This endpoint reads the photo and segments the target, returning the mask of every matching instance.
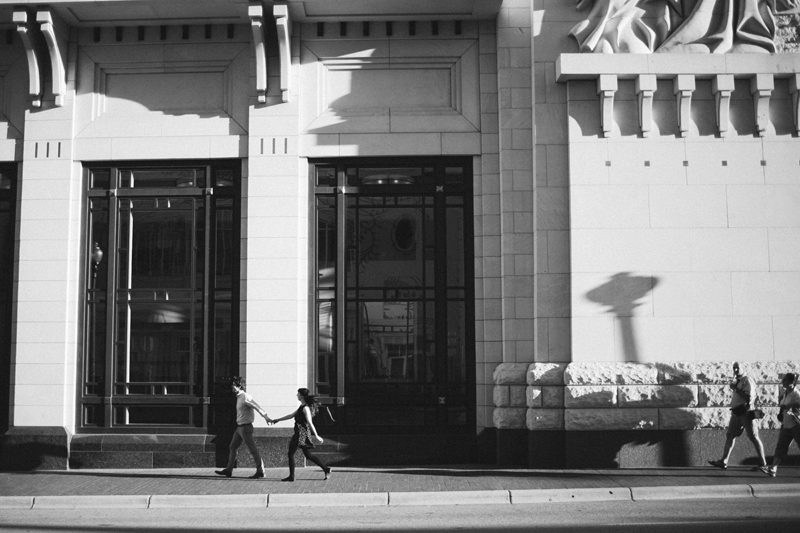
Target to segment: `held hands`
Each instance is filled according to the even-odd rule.
[[[317,435],[317,436],[314,437],[318,440],[318,441],[321,445],[323,442],[323,438]]]
[[[269,418],[267,414],[263,414],[265,415],[262,415],[265,420],[267,424],[267,425],[271,425],[275,424],[275,421],[273,419]]]

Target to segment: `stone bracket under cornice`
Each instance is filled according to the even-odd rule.
[[[256,88],[258,103],[266,103],[267,79],[267,63],[266,48],[264,30],[264,7],[261,2],[251,2],[248,7],[248,13],[251,23],[255,56],[256,78]]]
[[[66,69],[69,38],[69,31],[50,9],[42,9],[37,11],[36,19],[46,42],[50,59],[52,79],[52,92],[55,98],[55,105],[59,107],[63,106],[67,91]]]
[[[46,8],[41,8],[36,12],[35,23],[28,10],[21,8],[16,8],[13,13],[13,21],[17,26],[17,30],[26,51],[29,77],[29,95],[32,107],[41,107],[43,95],[43,77],[40,69],[50,66],[51,91],[55,101],[55,106],[60,107],[64,105],[67,92],[67,77],[66,66],[68,62],[67,57],[69,50],[69,30],[51,10]],[[42,53],[45,45],[49,56],[49,61],[43,61]],[[44,46],[40,46],[43,37]]]
[[[280,88],[282,96],[282,101],[285,103],[289,101],[289,95],[291,91],[291,23],[288,8],[285,4],[276,4],[273,9],[273,14],[275,18],[278,42],[280,69]]]
[[[251,1],[248,6],[248,13],[251,23],[255,56],[256,76],[256,90],[259,103],[266,103],[266,96],[268,88],[268,77],[267,48],[265,34],[267,17],[263,3],[259,1]],[[279,83],[282,101],[288,103],[291,90],[291,23],[287,6],[283,4],[274,4],[273,9],[273,15],[275,22],[278,46],[278,53],[280,69],[280,79]]]
[[[749,79],[754,106],[754,123],[757,134],[762,137],[770,126],[769,105],[775,78],[788,78],[793,102],[793,122],[795,134],[800,134],[800,54],[561,54],[556,63],[556,80],[563,83],[575,80],[596,80],[598,93],[601,97],[601,128],[604,136],[608,136],[612,129],[614,95],[618,79],[635,79],[639,106],[639,123],[642,136],[647,138],[652,126],[652,97],[657,79],[672,80],[677,109],[680,136],[685,136],[689,131],[691,101],[696,79],[710,79],[715,98],[717,131],[722,138],[728,134],[730,101],[735,79]]]
[[[28,69],[29,87],[28,92],[32,107],[40,107],[42,100],[41,78],[39,70],[39,60],[35,40],[35,30],[34,25],[29,21],[30,17],[28,11],[24,9],[15,9],[13,13],[13,21],[26,51]]]

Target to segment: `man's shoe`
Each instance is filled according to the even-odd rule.
[[[727,469],[727,464],[721,460],[709,460],[708,462],[710,465],[724,470]]]
[[[230,478],[232,475],[232,471],[227,469],[222,469],[224,470],[219,470],[215,471],[215,474],[223,476]]]
[[[286,482],[294,482],[295,480],[296,479],[292,476],[288,476],[288,477],[282,479],[281,481]]]
[[[776,477],[777,472],[771,468],[766,466],[762,466],[758,468],[761,472],[771,477]]]
[[[251,479],[256,479],[263,478],[264,476],[264,472],[262,471],[257,471],[255,474],[249,477]]]
[[[326,480],[328,479],[330,475],[332,470],[331,467],[325,467],[323,469],[325,476],[324,475],[324,480]]]

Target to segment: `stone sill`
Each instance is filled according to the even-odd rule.
[[[800,72],[800,54],[789,53],[775,54],[638,54],[587,54],[561,54],[556,62],[556,81],[563,83],[574,80],[591,80],[603,75],[615,75],[622,79],[632,79],[645,74],[655,75],[659,78],[669,79],[679,75],[693,75],[698,78],[711,78],[717,75],[732,75],[736,77],[747,78],[759,74],[772,74],[776,77],[787,77]]]

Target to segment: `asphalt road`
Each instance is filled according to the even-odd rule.
[[[391,531],[396,532],[424,531],[513,532],[630,532],[779,533],[800,531],[800,497],[774,498],[741,498],[720,500],[625,501],[586,503],[581,502],[502,505],[453,505],[390,507],[314,507],[191,509],[88,509],[66,510],[5,509],[0,512],[0,531],[46,533],[84,532],[89,533],[137,533],[153,531],[239,533],[298,531],[311,532]]]

